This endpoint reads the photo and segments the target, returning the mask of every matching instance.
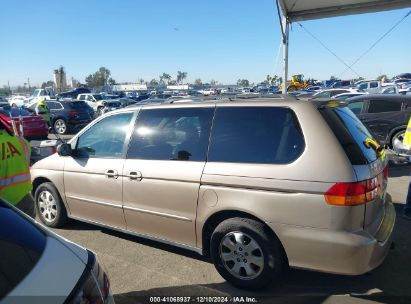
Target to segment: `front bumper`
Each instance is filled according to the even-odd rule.
[[[335,231],[333,230],[267,223],[276,233],[282,243],[288,258],[290,267],[306,269],[337,274],[352,275],[359,275],[371,271],[380,265],[388,254],[392,241],[392,234],[395,221],[395,210],[392,203],[387,203],[384,218],[381,223],[380,227],[375,236],[370,235],[369,233],[363,230],[356,232]]]

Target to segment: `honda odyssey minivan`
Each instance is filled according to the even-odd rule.
[[[339,274],[354,275],[366,273],[381,264],[388,252],[395,219],[393,204],[386,192],[388,175],[386,154],[344,102],[323,102],[292,100],[287,98],[269,98],[255,97],[244,100],[236,99],[187,103],[147,105],[110,112],[94,121],[68,143],[60,145],[57,153],[36,163],[31,170],[36,207],[43,223],[52,227],[60,227],[70,218],[111,228],[178,246],[211,256],[217,270],[226,280],[239,287],[249,289],[262,288],[275,278],[281,277],[282,272],[287,266]]]

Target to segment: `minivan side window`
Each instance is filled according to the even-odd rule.
[[[282,107],[223,107],[217,108],[214,120],[208,157],[208,161],[213,162],[226,162],[245,163],[268,164],[284,164],[289,163],[297,159],[303,152],[305,145],[302,133],[297,119],[293,111],[288,108]]]
[[[122,158],[127,134],[131,120],[133,116],[133,113],[122,113],[109,116],[99,121],[83,133],[78,139],[76,148],[74,152],[74,157],[85,158]]]
[[[375,113],[388,112],[401,111],[401,107],[402,103],[399,101],[379,100],[371,100],[369,104],[368,113]]]
[[[127,159],[166,160],[193,161],[205,161],[206,157],[214,108],[176,108],[172,109],[143,109],[139,113],[127,154]]]

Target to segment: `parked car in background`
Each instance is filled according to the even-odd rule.
[[[0,273],[1,277],[0,284],[0,302],[11,303],[114,303],[107,272],[105,268],[99,261],[94,253],[59,236],[33,220],[14,207],[0,199]],[[43,195],[43,204],[41,209],[45,212],[53,213],[55,209],[54,203],[48,200],[47,196]]]
[[[24,105],[29,103],[30,102],[27,98],[27,97],[20,95],[13,95],[8,101],[10,105],[11,106],[15,107],[19,107],[24,106]]]
[[[330,88],[349,88],[353,85],[352,84],[350,80],[339,80],[330,85]]]
[[[78,94],[77,99],[85,102],[94,110],[95,114],[96,118],[97,117],[109,111],[122,107],[122,101],[119,100],[121,99],[104,99],[102,95],[98,94],[87,93],[85,94]],[[123,99],[125,104],[127,104],[127,99]]]
[[[399,86],[395,85],[384,85],[386,86],[382,86],[380,92],[377,93],[384,94],[398,94],[400,93]]]
[[[370,93],[379,93],[381,90],[381,82],[377,80],[368,80],[366,81],[361,81],[361,83],[356,85],[356,88],[363,91]]]
[[[51,118],[51,125],[55,132],[59,134],[64,134],[78,131],[92,121],[94,117],[94,110],[83,101],[73,100],[50,100],[46,101],[47,105],[50,110]],[[29,108],[34,111],[36,104],[32,104]]]
[[[91,90],[87,88],[75,88],[75,89],[57,94],[56,97],[59,98],[64,98],[77,99],[77,96],[80,94],[91,93]]]
[[[17,128],[20,129],[20,116],[22,122],[24,137],[28,140],[40,140],[47,139],[49,133],[47,124],[41,116],[35,115],[24,109],[12,107],[7,103],[0,103],[0,114],[2,118],[11,124],[11,118],[15,123]]]
[[[408,94],[407,95],[411,94],[411,85],[405,88],[400,90],[399,93],[404,95]]]
[[[336,95],[333,96],[332,99],[345,100],[349,98],[366,94],[369,94],[365,92],[353,92],[351,93],[343,93]]]
[[[380,265],[389,251],[395,219],[394,207],[387,192],[387,158],[383,157],[366,128],[348,108],[335,102],[300,101],[292,98],[274,95],[270,98],[227,99],[216,101],[137,106],[114,111],[99,118],[57,149],[57,153],[34,164],[31,170],[36,207],[42,208],[45,197],[56,206],[55,213],[39,212],[43,224],[54,227],[62,226],[67,217],[108,227],[172,244],[201,253],[209,253],[217,270],[226,280],[241,288],[257,289],[265,286],[288,266],[349,275],[363,274]]]
[[[392,146],[395,139],[403,140],[404,135],[411,113],[411,96],[384,94],[367,94],[348,99],[348,106],[357,116],[374,136],[376,140],[383,144],[387,144]]]
[[[357,89],[326,89],[321,91],[320,91],[312,95],[312,99],[328,99],[339,94],[346,93],[357,93],[361,91]]]

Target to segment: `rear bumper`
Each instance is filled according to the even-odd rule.
[[[392,242],[392,233],[395,222],[395,210],[392,203],[387,203],[385,215],[377,234],[373,236],[363,230],[354,233],[352,232],[337,231],[277,224],[267,223],[276,233],[282,243],[288,258],[290,267],[300,268],[324,272],[348,275],[359,275],[370,271],[379,266],[383,261],[387,255]]]

